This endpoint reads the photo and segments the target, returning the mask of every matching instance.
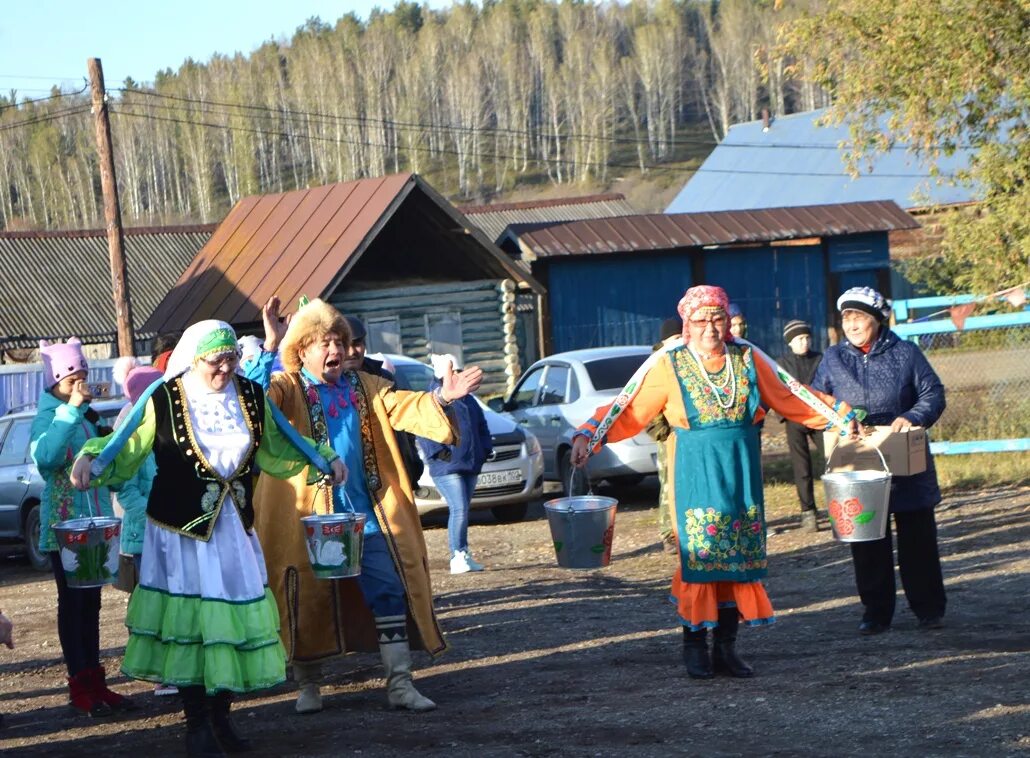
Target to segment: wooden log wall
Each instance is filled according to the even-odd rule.
[[[347,283],[330,298],[330,303],[347,315],[355,315],[362,319],[395,317],[399,318],[402,354],[420,361],[428,362],[430,350],[426,325],[426,314],[460,312],[462,345],[465,365],[479,365],[486,375],[478,395],[483,398],[509,393],[521,373],[516,339],[515,284],[511,279],[433,284],[415,284],[384,289],[364,288],[359,281]]]

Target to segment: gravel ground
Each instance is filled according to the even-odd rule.
[[[386,711],[378,657],[354,654],[329,664],[323,714],[295,716],[292,683],[241,699],[235,708],[239,725],[261,746],[256,755],[299,756],[420,754],[432,756],[813,755],[897,754],[944,756],[1018,755],[1030,752],[1030,613],[1030,488],[1000,489],[948,497],[937,511],[950,607],[944,630],[919,632],[902,595],[892,631],[869,639],[856,634],[860,615],[847,548],[832,541],[829,532],[801,533],[793,513],[771,514],[769,591],[779,623],[757,630],[742,630],[739,646],[758,672],[753,680],[689,680],[680,658],[681,633],[666,598],[674,561],[656,543],[656,485],[653,479],[621,492],[611,566],[581,573],[556,567],[540,503],[523,524],[497,525],[486,515],[474,515],[469,541],[488,571],[451,577],[446,566],[446,531],[437,518],[426,527],[438,610],[453,650],[433,664],[421,658],[417,685],[441,707],[426,715]],[[116,689],[133,694],[142,708],[126,717],[93,721],[70,712],[55,625],[55,594],[51,577],[31,571],[20,554],[0,554],[0,606],[14,619],[17,648],[0,652],[0,711],[6,714],[0,745],[4,756],[181,754],[183,726],[177,698],[153,698],[149,685],[116,677]],[[123,624],[127,595],[105,587],[102,626],[103,663],[116,673],[127,636]]]

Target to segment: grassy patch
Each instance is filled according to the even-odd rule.
[[[943,491],[961,491],[999,486],[1025,486],[1030,484],[1030,452],[1020,452],[985,454],[938,456],[934,458],[940,485]]]

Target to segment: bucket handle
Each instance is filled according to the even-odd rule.
[[[334,512],[332,503],[334,487],[326,477],[319,481],[316,485],[317,490],[312,501],[311,515],[318,515],[316,505],[320,493],[323,496],[326,504],[326,510],[325,515],[329,515]],[[344,512],[356,513],[352,500],[346,490],[345,485],[340,485],[339,489],[341,494]]]
[[[570,471],[568,491],[570,496],[572,496],[573,488],[576,472],[580,471],[583,477],[586,477],[587,487],[587,495],[593,495],[592,483],[586,470],[585,466],[580,468],[572,466]]]
[[[843,437],[843,435],[838,435],[830,452],[827,456],[825,471],[826,474],[830,473],[831,467],[831,460],[834,452],[838,449],[840,441]],[[884,472],[889,476],[891,476],[891,472],[882,453],[878,447],[872,446],[872,448],[880,458],[883,466]]]

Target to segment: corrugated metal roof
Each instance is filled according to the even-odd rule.
[[[514,224],[562,221],[632,215],[638,212],[625,199],[620,192],[547,200],[472,206],[459,206],[460,211],[492,241],[499,241],[508,226]]]
[[[0,339],[6,347],[36,347],[39,338],[64,338],[77,335],[85,341],[104,342],[112,340],[116,331],[106,230],[76,230],[61,232],[0,232],[0,279],[3,283],[0,312]],[[132,228],[124,230],[124,246],[133,314],[137,335],[143,334],[141,327],[217,227],[212,224],[196,226]]]
[[[853,179],[846,174],[839,144],[851,142],[847,127],[816,126],[815,121],[824,114],[824,109],[775,118],[766,132],[761,121],[735,124],[666,209],[668,213],[734,210],[878,200],[892,200],[905,209],[938,204],[955,204],[976,200],[974,192],[970,187],[939,184],[928,176],[930,170],[901,144],[882,154],[871,156],[871,172],[863,162],[860,176]],[[966,147],[938,160],[941,174],[950,175],[967,167],[974,152]]]
[[[915,228],[919,223],[890,200],[867,202],[756,210],[682,214],[645,214],[606,219],[574,221],[543,226],[511,227],[506,235],[517,242],[524,253],[538,257],[567,255],[618,253],[640,250],[660,250],[741,243],[756,243],[812,237],[834,236]]]
[[[499,278],[510,277],[542,290],[527,272],[521,270],[477,230],[469,229],[469,222],[416,174],[403,173],[239,200],[148,321],[146,327],[156,331],[178,330],[201,319],[217,318],[237,325],[261,321],[261,306],[274,294],[287,303],[296,302],[299,296],[328,297],[405,200],[410,197],[428,212],[446,220],[447,229],[468,232],[456,241],[447,240],[455,248],[475,244],[479,268]]]

